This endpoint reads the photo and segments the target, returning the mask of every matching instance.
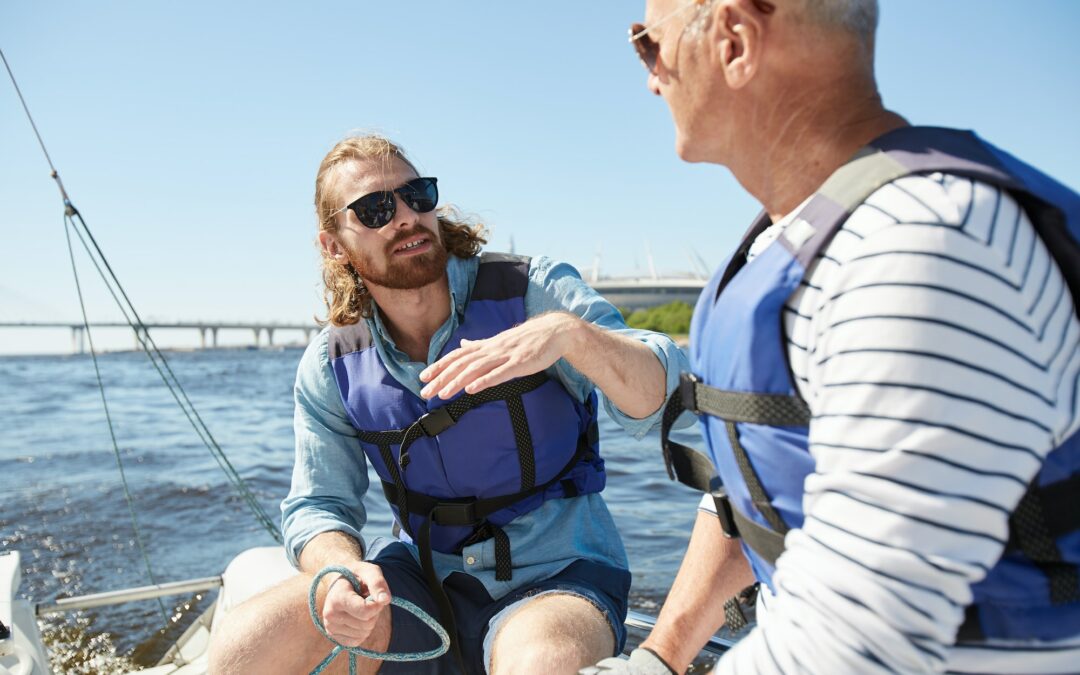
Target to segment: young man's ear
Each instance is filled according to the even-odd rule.
[[[333,232],[323,230],[318,233],[318,239],[321,249],[330,257],[343,264],[347,264],[350,262],[344,249]]]

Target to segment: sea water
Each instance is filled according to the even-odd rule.
[[[90,355],[0,357],[0,550],[20,550],[24,564],[20,594],[36,602],[150,584],[136,537]],[[107,402],[139,533],[156,583],[219,575],[232,557],[248,547],[272,545],[273,539],[255,520],[142,352],[98,355]],[[292,386],[302,349],[214,350],[168,353],[169,364],[219,445],[274,521],[279,522],[279,502],[288,491],[293,460]],[[602,411],[599,430],[609,479],[605,496],[624,539],[633,572],[631,608],[655,615],[669,588],[686,548],[700,495],[667,479],[660,454],[658,430],[641,440],[632,439]],[[64,672],[121,672],[135,665],[150,666],[213,599],[212,593],[163,600],[143,601],[46,618],[42,624],[54,656],[54,668]],[[366,498],[370,521],[364,532],[388,535],[392,519],[380,491],[375,490]],[[696,428],[676,434],[682,443],[701,447]]]

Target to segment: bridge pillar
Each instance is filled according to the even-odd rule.
[[[84,328],[81,326],[72,326],[72,349],[73,353],[80,354],[84,353]]]
[[[261,326],[253,328],[255,344],[255,348],[260,346],[261,330]]]
[[[206,336],[207,328],[201,325],[198,329],[200,338],[200,348],[206,350]]]
[[[268,344],[268,346],[272,347],[273,343],[274,329],[268,326],[266,329]]]
[[[218,327],[211,327],[212,345],[215,350],[218,346]]]
[[[311,340],[311,334],[312,330],[310,329],[304,329],[305,343],[306,344],[310,344]]]

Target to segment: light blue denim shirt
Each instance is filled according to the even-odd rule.
[[[296,456],[290,493],[282,503],[285,548],[294,566],[302,549],[316,534],[339,530],[363,542],[361,532],[367,520],[363,500],[369,489],[368,463],[342,403],[328,355],[327,330],[323,330],[308,347],[298,368],[295,389],[295,415]],[[494,539],[466,546],[460,554],[433,553],[440,579],[455,571],[467,572],[481,581],[495,600],[515,589],[553,576],[577,559],[588,559],[623,568],[628,566],[625,551],[608,509],[599,493],[572,498],[549,500],[539,508],[513,520],[503,528],[510,540],[513,569],[512,581],[496,581]],[[685,355],[667,335],[628,328],[617,309],[584,283],[573,266],[543,257],[532,258],[524,306],[529,317],[552,311],[567,311],[599,326],[643,342],[650,347],[665,369],[667,396],[677,387],[680,371],[689,369]],[[461,259],[451,256],[447,267],[452,313],[431,339],[427,363],[413,362],[394,345],[377,312],[368,324],[381,359],[395,379],[419,396],[419,373],[438,356],[461,320],[478,271],[479,257]],[[571,394],[583,401],[595,386],[562,358],[546,372],[560,380]],[[662,407],[645,419],[636,419],[625,415],[605,398],[604,403],[610,417],[638,439],[661,420]]]

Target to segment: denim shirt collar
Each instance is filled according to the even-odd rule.
[[[434,362],[450,337],[463,319],[470,295],[475,283],[479,262],[479,255],[462,259],[450,254],[447,265],[447,271],[451,311],[446,321],[433,335],[429,346],[428,363]],[[366,319],[377,348],[385,363],[405,367],[412,363],[407,355],[396,347],[384,324],[378,307],[374,306],[372,318]]]

